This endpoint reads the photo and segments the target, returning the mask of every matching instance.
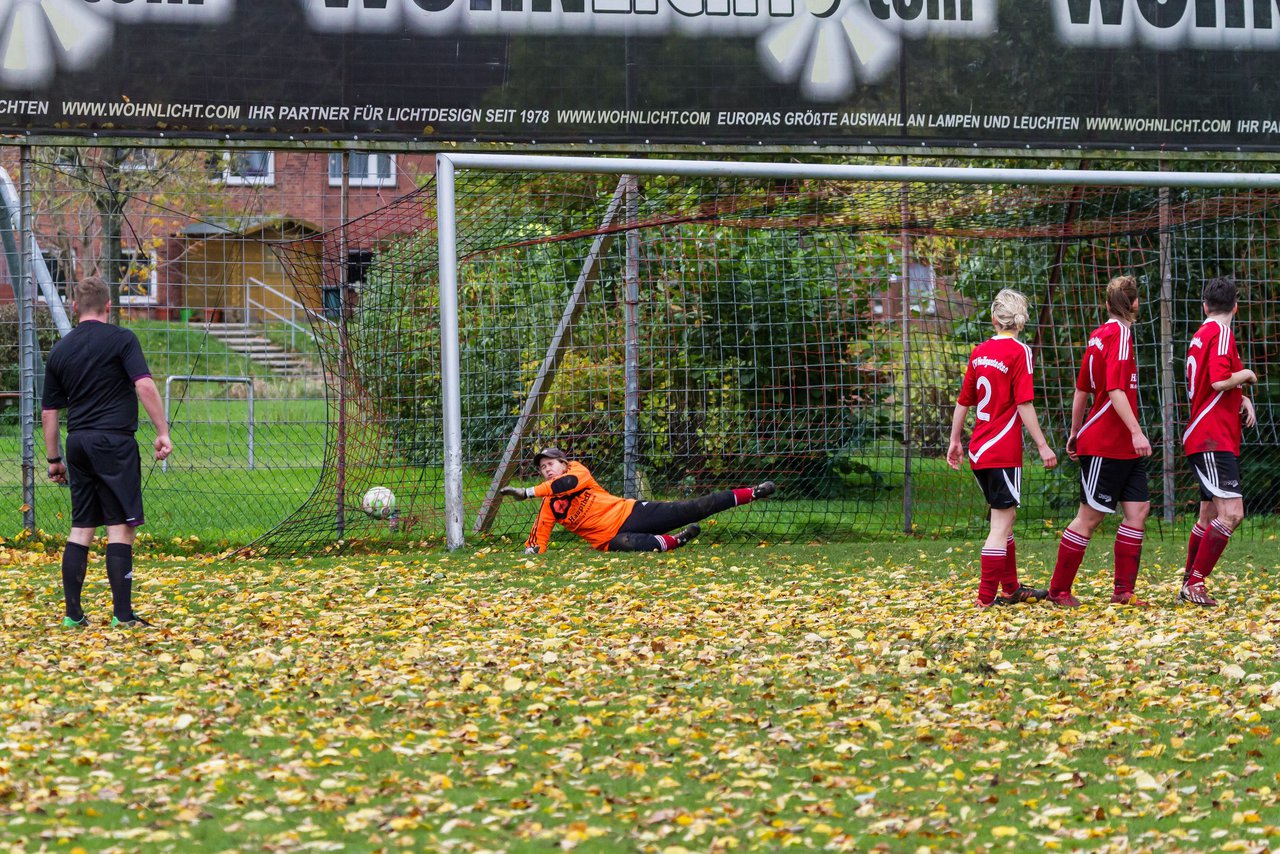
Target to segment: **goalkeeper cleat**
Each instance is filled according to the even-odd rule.
[[[1013,593],[1003,596],[996,596],[995,605],[1012,605],[1022,603],[1036,603],[1046,598],[1048,594],[1047,589],[1038,589],[1021,583]]]
[[[774,494],[777,488],[773,481],[766,481],[752,488],[752,500],[758,500],[766,498]]]
[[[675,539],[678,547],[684,546],[701,534],[701,529],[699,525],[695,523],[687,526],[674,534]]]
[[[151,628],[152,624],[134,613],[126,620],[121,620],[113,615],[111,622],[111,628]]]
[[[1111,599],[1111,604],[1123,605],[1133,607],[1147,607],[1151,605],[1150,601],[1142,600],[1133,591],[1128,593],[1114,594]]]
[[[61,628],[72,629],[81,629],[86,628],[89,624],[86,616],[82,615],[78,620],[68,616],[64,616],[61,623]]]
[[[1179,595],[1179,599],[1183,602],[1197,605],[1203,607],[1214,607],[1218,605],[1217,601],[1209,595],[1203,582],[1184,585],[1181,589]]]
[[[1081,607],[1081,603],[1069,592],[1056,593],[1050,593],[1046,596],[1046,600],[1053,605],[1057,607],[1068,608],[1077,608]]]

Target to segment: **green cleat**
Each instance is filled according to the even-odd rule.
[[[111,622],[111,628],[149,628],[153,625],[134,613],[128,620],[120,620],[113,615]]]
[[[79,620],[74,619],[69,616],[64,616],[61,623],[61,627],[67,629],[80,629],[87,628],[89,624],[86,616],[82,615]]]

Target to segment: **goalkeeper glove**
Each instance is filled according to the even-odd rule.
[[[526,488],[507,486],[500,489],[500,494],[520,500],[524,500],[533,497],[533,487]]]

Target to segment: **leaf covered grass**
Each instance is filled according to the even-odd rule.
[[[63,632],[57,554],[0,545],[4,672],[0,679],[0,818],[15,849],[466,850],[702,851],[773,850],[786,845],[832,850],[1115,849],[1260,851],[1280,846],[1280,666],[1274,651],[1280,619],[1277,542],[1259,537],[1234,540],[1210,586],[1225,606],[1212,611],[1174,604],[1183,543],[1149,542],[1139,589],[1155,603],[1145,610],[1109,607],[1109,537],[1099,535],[1077,583],[1078,612],[1037,605],[980,611],[972,607],[981,541],[772,547],[695,545],[666,555],[605,555],[567,548],[534,558],[498,550],[232,562],[206,557],[146,557],[134,573],[138,611],[159,624],[151,631],[112,631],[101,554],[95,554],[85,599],[92,627]],[[1055,544],[1020,543],[1024,581],[1045,583]]]

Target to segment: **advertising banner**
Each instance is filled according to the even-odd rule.
[[[91,134],[282,139],[370,139],[472,142],[662,145],[899,145],[1276,149],[1280,134],[1280,0],[0,0],[0,134]]]

